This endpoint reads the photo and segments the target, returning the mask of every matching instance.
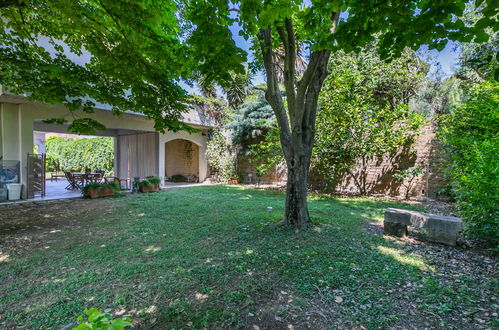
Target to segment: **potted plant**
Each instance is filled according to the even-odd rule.
[[[153,188],[152,190],[155,191],[159,191],[161,180],[159,177],[151,177],[147,180],[152,184]]]
[[[112,182],[112,183],[103,183],[99,191],[99,197],[114,196],[116,190],[119,190],[119,188],[116,183]]]
[[[100,183],[94,182],[88,184],[83,187],[82,187],[81,191],[84,198],[90,198],[92,199],[102,197],[110,196],[114,196],[115,194],[115,190],[119,189],[115,183]]]
[[[153,191],[153,187],[152,183],[148,180],[147,179],[142,181],[139,184],[139,192],[142,193],[148,193],[152,191]]]
[[[224,171],[223,169],[225,180],[223,181],[227,182],[227,177],[228,179],[228,181],[232,184],[238,184],[239,180],[237,170],[235,164],[232,162],[226,162],[224,165]]]

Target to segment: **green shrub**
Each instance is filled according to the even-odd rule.
[[[103,184],[101,183],[93,182],[83,186],[81,189],[82,196],[85,198],[89,198],[90,195],[89,194],[90,189],[96,189],[103,186]]]
[[[178,174],[179,175],[174,175],[170,177],[170,181],[173,182],[186,182],[188,181],[186,177],[182,175]]]
[[[81,330],[91,329],[106,330],[121,330],[127,327],[132,326],[131,317],[129,316],[125,316],[122,318],[117,318],[113,320],[110,314],[109,315],[110,310],[106,310],[105,312],[100,311],[95,308],[90,309],[84,309],[84,315],[80,315],[77,319],[79,324],[72,329]]]
[[[89,192],[90,189],[95,189],[103,187],[108,187],[112,189],[112,190],[116,192],[120,190],[120,188],[118,184],[114,182],[107,183],[103,183],[93,182],[83,186],[81,189],[82,196],[85,198],[89,198],[90,197]]]
[[[71,139],[59,137],[51,137],[47,139],[46,144],[47,170],[51,171],[72,169],[83,170],[87,168],[95,170],[103,170],[107,176],[114,172],[114,142],[112,137],[101,137],[77,139]]]
[[[415,179],[424,173],[424,169],[416,166],[401,170],[397,170],[393,173],[393,177],[402,185],[406,188],[405,195],[405,199],[409,199],[412,187],[413,187],[414,181]]]
[[[139,186],[146,186],[151,187],[153,186],[152,182],[148,179],[144,179],[146,180],[142,180],[139,184]]]
[[[106,183],[106,185],[113,189],[116,193],[116,191],[120,191],[121,189],[121,188],[117,182],[110,182]]]
[[[152,184],[158,184],[158,186],[161,182],[161,179],[158,177],[150,177],[152,178],[148,178],[148,181]]]
[[[479,239],[485,240],[494,245],[499,244],[499,164],[497,160],[499,153],[499,83],[488,82],[480,85],[473,89],[468,100],[453,109],[451,113],[442,117],[440,131],[442,139],[450,155],[450,165],[448,169],[448,173],[459,211],[465,223],[467,232],[472,236]]]

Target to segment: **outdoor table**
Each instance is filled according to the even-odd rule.
[[[83,183],[85,183],[98,182],[100,178],[100,173],[72,173],[72,175],[76,178],[74,179],[80,181]]]

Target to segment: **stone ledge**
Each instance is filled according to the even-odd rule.
[[[454,246],[456,243],[458,231],[459,232],[463,230],[462,220],[460,218],[448,216],[443,216],[401,209],[390,208],[385,211],[384,220],[384,233],[390,235],[401,237],[406,235],[407,231],[407,225],[419,229],[426,229],[429,233],[428,238],[432,241]]]

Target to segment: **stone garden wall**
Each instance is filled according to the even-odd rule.
[[[415,179],[410,192],[411,197],[426,197],[435,198],[438,191],[446,185],[443,173],[443,164],[445,157],[436,135],[436,123],[430,122],[423,128],[423,132],[416,140],[409,150],[401,150],[395,155],[372,160],[365,166],[367,170],[361,175],[357,175],[358,180],[364,180],[368,193],[395,196],[404,196],[406,188],[397,181],[392,174],[397,170],[417,166],[424,169],[424,174]],[[238,160],[238,169],[244,183],[256,183],[256,166],[249,156],[240,156]],[[260,183],[267,183],[286,182],[286,171],[285,166],[281,166],[272,170],[260,178]],[[351,176],[345,175],[334,189],[338,192],[357,193],[358,189]],[[324,180],[321,176],[311,173],[309,182],[313,188],[324,188]],[[353,172],[357,174],[362,167],[359,163]]]

